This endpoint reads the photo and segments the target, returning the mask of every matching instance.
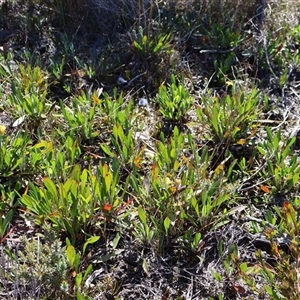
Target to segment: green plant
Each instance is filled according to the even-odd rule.
[[[138,178],[131,176],[129,182],[137,196],[136,201],[141,205],[136,215],[140,218],[134,222],[136,230],[136,236],[140,240],[155,245],[158,251],[164,251],[164,241],[171,237],[177,237],[188,248],[194,252],[201,243],[199,234],[203,231],[210,230],[226,224],[226,217],[228,213],[228,208],[233,201],[236,187],[226,183],[226,178],[221,174],[211,179],[207,179],[209,160],[207,148],[202,149],[201,157],[191,137],[186,142],[183,135],[175,126],[173,133],[168,142],[164,140],[157,142],[157,157],[146,177],[141,183]],[[201,232],[198,233],[193,231],[187,236],[183,234],[188,228],[188,224],[200,228]],[[190,155],[185,155],[186,150]]]
[[[81,266],[81,256],[83,256],[85,252],[87,245],[92,244],[98,241],[100,237],[98,236],[93,236],[88,239],[84,244],[82,254],[76,251],[74,247],[67,238],[66,245],[66,257],[68,261],[72,276],[74,277],[74,283],[75,281],[74,287],[72,292],[72,286],[71,282],[66,284],[66,289],[68,286],[68,293],[72,295],[74,292],[77,300],[82,300],[86,299],[84,294],[86,289],[84,284],[87,278],[91,273],[93,269],[91,263],[84,269],[84,273],[80,272]]]
[[[63,80],[64,74],[64,70],[66,62],[66,58],[65,56],[60,59],[61,60],[50,59],[50,63],[48,67],[49,73],[54,76],[55,81],[51,83],[54,84],[55,84],[60,81]]]
[[[36,222],[42,225],[46,221],[50,221],[56,227],[58,231],[62,230],[66,232],[70,235],[72,243],[75,244],[76,236],[80,231],[85,229],[92,217],[92,215],[99,206],[99,194],[93,195],[91,188],[97,189],[98,184],[95,177],[93,176],[86,170],[81,171],[78,165],[73,168],[72,175],[64,182],[59,183],[56,185],[49,177],[43,178],[43,187],[38,187],[31,182],[29,184],[29,194],[23,194],[20,200],[22,204],[26,206],[29,211],[36,215]]]
[[[0,240],[0,275],[1,295],[26,299],[74,299],[152,297],[176,299],[207,297],[213,299],[250,298],[299,299],[298,253],[299,249],[299,168],[297,160],[298,137],[290,139],[289,127],[294,123],[296,111],[292,100],[288,110],[271,105],[278,92],[283,100],[298,95],[300,30],[297,24],[298,11],[291,9],[297,6],[292,0],[272,1],[265,9],[265,21],[257,28],[254,13],[258,1],[108,0],[90,0],[88,5],[75,0],[50,0],[34,1],[14,0],[1,4],[1,22],[15,33],[0,57]],[[198,275],[186,276],[196,265],[199,261],[205,273],[207,267],[215,266],[217,271],[207,291]],[[165,289],[157,284],[154,272],[160,263],[158,276],[164,281],[170,270],[177,270]],[[242,226],[246,236],[235,242],[232,229],[235,223]],[[28,242],[13,237],[25,228]],[[284,113],[284,121],[265,131],[264,124],[275,124]],[[283,198],[291,200],[280,208],[272,203]],[[139,107],[140,97],[148,98],[148,107]],[[265,251],[258,251],[256,259],[249,252],[263,245]],[[126,85],[118,85],[117,79],[123,75],[128,81]],[[264,235],[269,241],[256,240],[256,235]],[[128,287],[138,281],[134,291]],[[40,235],[49,230],[49,237]]]
[[[289,82],[292,70],[297,68],[299,65],[299,58],[297,46],[296,46],[299,40],[299,26],[293,27],[292,28],[289,24],[285,23],[279,28],[276,28],[276,30],[269,30],[265,35],[262,42],[258,44],[257,53],[259,65],[262,70],[270,72],[277,81],[278,85],[282,88]]]
[[[213,24],[209,31],[205,35],[208,40],[208,43],[210,43],[213,45],[213,49],[222,50],[227,50],[232,49],[232,50],[239,45],[242,40],[242,38],[240,30],[234,30],[234,29],[231,24],[227,25],[225,29],[222,24]]]
[[[217,281],[225,283],[226,287],[224,287],[226,293],[230,292],[236,295],[245,296],[250,288],[252,293],[256,296],[261,296],[261,297],[266,295],[265,289],[258,286],[255,279],[261,270],[260,266],[256,264],[249,263],[241,260],[239,246],[233,243],[228,245],[226,245],[221,239],[218,243],[218,250],[219,256],[223,266],[224,274],[217,272],[212,271],[212,274]]]
[[[28,148],[32,144],[28,134],[16,134],[13,138],[6,135],[0,135],[0,183],[4,185],[8,185],[15,182],[18,177],[26,177],[26,175],[30,175],[30,161],[29,157]]]
[[[299,217],[298,206],[295,210],[294,205],[285,200],[282,208],[276,208],[275,211],[269,213],[268,221],[264,223],[266,225],[264,233],[270,244],[272,258],[274,262],[272,265],[266,261],[263,251],[259,249],[256,253],[257,263],[253,263],[241,262],[239,256],[238,247],[232,244],[226,256],[222,254],[224,266],[228,277],[233,285],[237,278],[242,279],[245,284],[256,294],[263,295],[268,295],[273,299],[297,299],[300,293],[299,286],[299,276],[298,272],[299,254]],[[257,287],[254,277],[258,275],[263,277],[264,283],[261,287]],[[224,251],[222,242],[220,240],[218,248],[221,254]],[[219,280],[223,280],[222,276],[218,273],[214,273],[214,277]],[[299,204],[299,199],[295,199],[295,203]],[[235,291],[246,291],[240,288]],[[285,241],[280,245],[279,240]]]
[[[147,215],[145,209],[144,209],[140,206],[138,209],[138,214],[139,222],[135,221],[134,222],[134,231],[136,238],[140,240],[142,243],[151,245],[157,237],[159,229],[152,225],[150,220],[152,219],[148,217],[148,221],[147,219]]]
[[[135,120],[135,115],[133,114],[134,106],[134,102],[131,100],[127,101],[122,92],[119,94],[117,89],[114,89],[112,96],[105,92],[99,91],[101,92],[99,96],[96,95],[93,95],[93,100],[100,105],[99,110],[99,114],[100,112],[102,118],[101,123],[103,129],[107,129],[110,132],[113,126],[117,125],[122,127],[125,135],[128,135],[132,128],[133,124]],[[100,95],[104,97],[100,97]]]
[[[46,176],[53,177],[63,181],[68,178],[72,170],[72,166],[78,163],[79,158],[82,153],[80,147],[78,138],[72,138],[69,134],[67,137],[65,133],[58,128],[53,131],[53,139],[59,140],[60,143],[56,144],[54,141],[48,140],[41,140],[30,148],[29,154],[33,167],[34,165],[35,170],[40,172]]]
[[[261,251],[256,252],[260,265],[260,272],[267,282],[267,283],[264,287],[267,293],[274,299],[298,299],[300,294],[299,283],[299,251],[300,247],[299,240],[299,208],[286,200],[283,205],[282,209],[276,209],[275,217],[277,226],[267,228],[264,232],[271,245],[271,251],[276,263],[273,267],[265,261]],[[283,236],[287,250],[280,246],[279,241]],[[295,202],[299,203],[299,199],[295,199]]]
[[[73,96],[69,105],[64,104],[61,100],[60,105],[65,121],[69,128],[68,128],[70,136],[72,137],[76,136],[83,141],[91,139],[95,137],[99,134],[95,127],[95,116],[98,106],[98,102],[94,101],[92,97],[83,92],[82,91],[80,96]]]
[[[179,123],[183,121],[184,116],[191,107],[193,101],[193,97],[190,94],[186,89],[183,83],[178,83],[174,74],[171,77],[171,84],[168,86],[164,85],[164,84],[160,86],[156,99],[159,107],[159,111],[162,115],[165,121],[168,122],[174,121]]]
[[[183,235],[178,238],[178,240],[184,248],[189,249],[190,252],[196,254],[199,250],[202,245],[203,241],[202,240],[202,236],[200,232],[195,233],[192,229],[188,229]]]
[[[47,74],[38,67],[33,67],[30,65],[27,66],[19,65],[18,69],[18,73],[12,77],[11,87],[12,91],[8,96],[8,102],[11,106],[15,106],[18,113],[22,118],[27,117],[29,120],[30,128],[36,129],[46,117],[47,113],[50,108],[51,104],[47,103],[48,85],[47,78]]]
[[[206,125],[208,125],[213,135],[213,139],[218,142],[233,143],[239,143],[244,144],[246,140],[252,125],[256,122],[260,110],[259,105],[258,91],[256,89],[252,89],[250,93],[246,93],[238,87],[233,84],[231,94],[227,94],[222,98],[207,96],[202,97],[202,105],[196,109],[196,111],[199,121]]]
[[[227,76],[230,76],[230,72],[232,67],[237,60],[235,49],[239,46],[243,39],[240,30],[236,30],[231,26],[224,29],[223,24],[217,24],[212,26],[209,31],[204,34],[206,42],[205,47],[209,46],[214,54],[214,62],[213,62],[218,82],[224,84]]]
[[[115,149],[115,152],[110,150],[106,144],[101,144],[101,147],[103,151],[111,157],[118,157],[118,158],[124,165],[125,166],[129,164],[130,162],[133,166],[133,161],[134,157],[133,155],[135,151],[135,147],[133,137],[133,132],[131,129],[126,136],[123,129],[120,125],[115,125],[113,126],[112,135],[112,140],[111,138],[113,148]]]
[[[258,152],[265,157],[266,161],[266,167],[261,170],[260,174],[273,189],[273,192],[278,193],[284,193],[293,189],[298,183],[299,178],[300,174],[300,166],[297,160],[297,156],[292,155],[292,147],[295,141],[295,138],[291,138],[287,140],[283,137],[281,132],[279,129],[274,135],[271,130],[268,126],[266,129],[267,136],[267,140],[259,144],[257,147]]]
[[[43,225],[46,221],[50,221],[58,232],[62,230],[70,236],[72,245],[75,244],[77,234],[82,231],[86,231],[90,223],[94,220],[93,215],[98,212],[101,213],[105,212],[105,205],[110,205],[114,208],[118,206],[121,201],[117,196],[119,192],[118,183],[119,177],[116,169],[113,171],[110,170],[107,164],[99,165],[96,176],[86,169],[81,170],[80,165],[75,165],[70,176],[63,182],[56,183],[48,177],[43,178],[43,186],[39,187],[29,181],[29,192],[21,196],[20,202],[27,207],[28,210],[36,216],[36,224]],[[113,164],[113,168],[118,168],[119,164]]]
[[[92,79],[96,77],[96,72],[97,68],[96,64],[95,57],[92,57],[92,60],[90,64],[87,64],[85,61],[85,60],[78,58],[80,57],[75,57],[75,60],[77,64],[79,69],[78,72],[80,72],[87,76],[87,78]]]
[[[1,202],[0,211],[0,241],[4,237],[7,231],[7,229],[13,218],[14,214],[14,213],[13,209],[11,209],[7,210],[6,205],[2,203]]]
[[[230,70],[231,72],[233,66],[236,59],[236,54],[232,51],[230,52],[222,55],[221,59],[218,57],[214,62],[214,66],[216,74],[216,77],[219,83],[222,84],[226,83],[226,79],[229,75],[230,77]]]
[[[144,33],[144,29],[140,26],[137,31],[133,30],[129,35],[131,42],[131,51],[140,58],[149,60],[154,59],[162,52],[166,52],[170,51],[172,47],[170,43],[172,36],[171,34],[164,34],[156,33],[149,29],[147,33]]]
[[[151,89],[153,91],[157,91],[158,87],[165,81],[168,80],[169,75],[176,67],[176,63],[179,63],[178,52],[175,50],[173,42],[173,34],[169,32],[167,28],[161,28],[161,24],[158,23],[155,25],[147,20],[147,24],[143,27],[141,26],[128,32],[130,48],[128,54],[132,57],[133,65],[128,72],[134,79],[129,82],[129,86],[139,78],[139,83],[147,83],[147,89]],[[150,7],[148,15],[152,16],[153,10],[154,2],[150,1]],[[126,47],[124,51],[128,51],[128,47]],[[145,69],[145,72],[140,72]],[[139,86],[136,82],[135,85]]]

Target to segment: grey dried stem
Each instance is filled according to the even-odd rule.
[[[265,10],[267,4],[267,0],[259,0],[258,3],[258,5],[255,11],[255,16],[257,20],[258,24],[258,27],[261,28],[264,20],[265,18],[264,10]]]

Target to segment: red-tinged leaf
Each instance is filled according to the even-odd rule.
[[[271,246],[273,254],[277,256],[281,255],[279,253],[279,252],[277,243],[273,242],[272,242]]]
[[[158,167],[158,165],[154,163],[151,165],[151,171],[156,170]]]
[[[131,205],[133,203],[134,199],[135,198],[130,198],[126,203],[127,205]]]
[[[15,230],[16,226],[14,226],[14,227],[10,229],[8,233],[1,239],[0,240],[0,244],[4,242],[11,233]]]
[[[151,165],[151,169],[152,179],[155,180],[156,180],[159,174],[159,169],[157,164],[153,164]]]
[[[281,44],[277,47],[276,51],[277,49],[277,53],[281,51],[283,47],[283,44]]]
[[[265,269],[274,274],[276,274],[276,271],[275,270],[269,263],[265,262],[263,266],[263,269]]]
[[[270,191],[269,187],[262,185],[261,184],[260,188],[262,191],[268,194],[270,193]]]
[[[50,218],[53,218],[59,215],[59,212],[56,211],[50,214],[49,215]]]
[[[249,136],[248,135],[248,139],[249,139],[254,136],[257,132],[257,128],[254,128],[251,132]]]
[[[284,201],[283,206],[283,207],[287,213],[289,213],[291,209],[291,203],[290,205],[289,201]]]
[[[71,277],[75,278],[76,274],[77,274],[75,270],[73,271],[71,271],[70,274]]]
[[[140,169],[141,168],[140,161],[141,163],[141,158],[139,157],[135,157],[133,162],[136,168]]]
[[[269,227],[264,230],[264,234],[268,236],[272,234],[273,234],[274,230],[273,228]]]
[[[98,155],[90,152],[87,153],[89,154],[96,159],[100,159],[102,157]]]
[[[112,209],[112,205],[110,204],[105,204],[103,208],[103,211],[107,213],[111,211]]]
[[[237,293],[242,294],[240,295],[246,294],[246,291],[244,287],[243,289],[243,287],[239,285],[233,285],[235,284],[232,285],[234,289]]]

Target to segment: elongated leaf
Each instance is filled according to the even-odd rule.
[[[84,273],[83,280],[84,281],[85,281],[87,277],[91,272],[93,269],[93,267],[91,263],[86,269]]]
[[[77,290],[76,296],[76,300],[86,300],[86,298],[78,291]]]
[[[79,288],[82,282],[83,277],[82,273],[78,273],[75,278],[75,284],[77,288]]]
[[[103,144],[100,144],[101,149],[108,155],[111,157],[112,157],[116,156],[114,154],[109,148],[107,144],[101,143]]]
[[[49,177],[45,177],[43,180],[43,182],[47,189],[56,200],[57,198],[57,189],[54,183]]]
[[[166,217],[164,221],[164,226],[166,233],[167,233],[170,227],[171,222],[169,218],[170,217]]]
[[[71,267],[74,267],[75,264],[76,254],[75,248],[71,245],[70,244],[67,248],[66,253],[67,258]]]
[[[138,215],[140,219],[143,224],[146,224],[146,214],[144,210],[141,206],[139,206],[138,211]]]
[[[82,172],[82,173],[80,177],[80,181],[81,191],[84,191],[86,187],[88,175],[88,172],[85,168]]]
[[[93,244],[99,240],[100,236],[92,236],[94,237],[90,237],[84,244],[83,249],[83,254],[85,253],[86,249],[89,244]]]

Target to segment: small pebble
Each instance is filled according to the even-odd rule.
[[[148,100],[145,98],[140,98],[138,102],[138,105],[142,107],[145,107],[149,105]]]
[[[126,85],[127,84],[127,80],[124,79],[124,78],[120,76],[117,81],[117,84],[120,85]]]

